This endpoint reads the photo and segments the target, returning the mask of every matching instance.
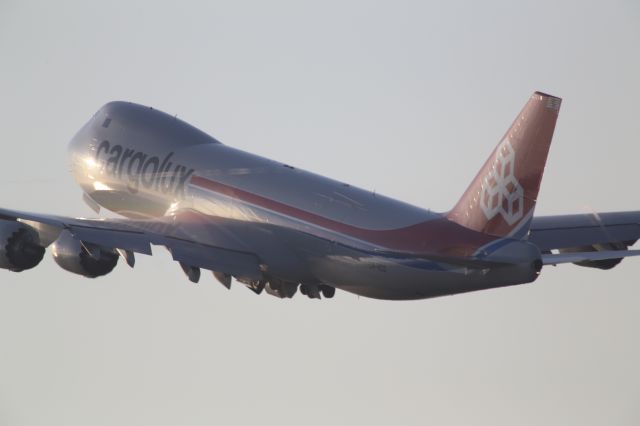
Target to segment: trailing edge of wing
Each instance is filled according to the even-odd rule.
[[[207,269],[214,271],[223,271],[228,274],[254,280],[258,280],[262,277],[257,256],[251,253],[245,253],[217,247],[203,245],[191,242],[167,238],[166,246],[170,251],[174,260],[188,264],[197,267]]]
[[[134,252],[148,255],[152,254],[150,243],[150,237],[141,232],[127,231],[120,229],[103,229],[84,226],[71,225],[69,228],[73,236],[80,240],[112,248],[127,250]]]
[[[588,261],[596,261],[612,259],[619,259],[621,258],[640,255],[640,250],[611,250],[609,251],[575,252],[576,253],[542,254],[542,261],[544,265],[554,265],[566,263],[572,263]]]

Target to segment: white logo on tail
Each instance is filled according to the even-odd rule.
[[[485,215],[489,220],[500,214],[505,221],[510,225],[514,224],[523,217],[524,201],[524,190],[515,177],[515,152],[509,140],[510,139],[506,139],[499,149],[494,162],[490,171],[483,179],[480,206]]]

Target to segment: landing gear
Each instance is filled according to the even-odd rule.
[[[295,294],[299,285],[295,283],[271,279],[267,284],[265,288],[267,293],[277,297],[284,298],[292,298]]]
[[[300,292],[308,297],[312,299],[331,298],[335,295],[335,288],[327,285],[321,284],[300,284]]]
[[[335,287],[333,287],[326,285],[320,285],[319,288],[324,298],[333,298],[335,294]]]
[[[319,287],[317,285],[313,284],[309,285],[307,284],[302,284],[301,283],[300,288],[301,293],[307,296],[312,299],[321,299]]]
[[[329,285],[316,283],[318,282],[297,283],[294,281],[286,281],[274,278],[264,275],[262,279],[233,277],[229,274],[213,271],[214,276],[225,288],[230,288],[232,277],[258,295],[265,291],[269,294],[281,298],[292,298],[299,289],[300,293],[312,299],[332,298],[335,294],[335,288]],[[181,263],[183,269],[191,281],[196,282],[199,278],[200,269]]]
[[[264,289],[266,285],[266,281],[265,280],[261,280],[257,282],[252,286],[250,288],[251,290],[258,295],[260,295]]]

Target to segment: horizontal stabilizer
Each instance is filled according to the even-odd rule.
[[[565,263],[573,263],[591,261],[598,261],[612,259],[620,259],[625,257],[636,256],[640,255],[640,250],[611,250],[607,251],[576,252],[572,253],[548,254],[542,254],[542,259],[543,265],[555,265]]]
[[[610,244],[632,246],[640,237],[640,211],[631,212],[615,212],[533,217],[529,238],[529,242],[535,243],[541,251],[570,248],[577,252],[583,252],[580,247]]]

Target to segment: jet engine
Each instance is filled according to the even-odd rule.
[[[113,270],[117,263],[119,256],[116,250],[81,241],[77,239],[67,231],[65,229],[52,245],[52,252],[54,260],[59,266],[68,271],[77,274],[90,278],[94,278],[108,274]]]
[[[45,248],[40,245],[40,239],[38,233],[32,228],[20,222],[14,221],[0,220],[0,268],[7,269],[16,272],[20,272],[34,267],[40,263],[44,256]]]

